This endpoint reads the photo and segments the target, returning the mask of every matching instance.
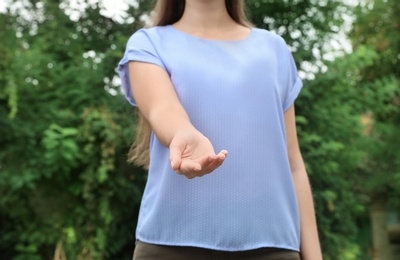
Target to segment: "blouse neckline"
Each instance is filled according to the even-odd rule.
[[[180,30],[176,28],[172,25],[167,25],[167,27],[176,32],[187,37],[199,40],[210,42],[216,42],[231,43],[235,43],[244,42],[250,39],[251,39],[254,34],[254,28],[250,27],[250,32],[245,38],[232,40],[228,40],[212,39],[204,38],[197,36],[191,34]]]

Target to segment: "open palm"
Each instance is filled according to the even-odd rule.
[[[171,166],[174,171],[185,176],[190,179],[196,177],[200,177],[213,171],[223,163],[227,155],[227,151],[223,150],[217,154],[216,154],[210,141],[198,131],[183,131],[176,134],[170,144],[170,156]]]

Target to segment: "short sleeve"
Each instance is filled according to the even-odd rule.
[[[141,29],[133,34],[130,38],[127,43],[125,52],[123,57],[118,65],[118,73],[120,77],[122,86],[122,90],[125,97],[132,106],[137,106],[135,99],[134,99],[130,82],[128,65],[130,61],[136,61],[150,63],[157,65],[165,69],[165,66],[161,60],[157,52],[153,42],[150,37],[146,29]]]
[[[285,49],[287,53],[287,60],[286,71],[283,73],[287,73],[287,82],[285,88],[283,102],[283,110],[284,112],[288,110],[294,102],[298,96],[303,86],[303,84],[301,80],[298,75],[297,68],[292,54],[286,46]]]

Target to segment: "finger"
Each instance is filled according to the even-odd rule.
[[[221,150],[221,152],[216,156],[223,154],[225,157],[226,158],[228,154],[228,151],[226,150]]]
[[[183,171],[177,170],[176,173],[180,175],[182,175],[188,179],[192,179],[196,177],[200,177],[204,175],[205,174],[201,174],[185,173],[181,172]]]
[[[188,179],[192,179],[196,177],[195,175],[187,174],[188,175],[183,175]]]
[[[206,173],[210,173],[221,165],[225,159],[228,153],[227,150],[221,150],[221,152],[219,154],[215,155],[209,157],[207,165],[203,165],[203,169],[205,169]]]
[[[186,174],[182,172],[179,170],[177,170],[176,173],[180,175],[182,175],[188,179],[194,179],[192,178],[196,177],[191,174],[186,173],[188,174]]]
[[[194,175],[189,173],[186,173],[186,174],[178,170],[179,171],[176,171],[177,174],[182,175],[188,179],[192,179],[196,177],[200,177],[198,175]]]
[[[180,167],[182,162],[182,158],[181,157],[182,153],[180,149],[178,147],[172,146],[170,148],[170,161],[172,170],[177,171]]]
[[[181,164],[179,169],[182,173],[186,175],[187,174],[192,174],[196,175],[203,169],[201,164],[195,161],[189,160],[183,160]]]
[[[196,177],[200,177],[204,175],[206,173],[202,173],[200,164],[194,162],[183,160],[180,166],[180,168],[175,171],[176,173],[184,176],[189,179],[192,179]]]
[[[208,158],[208,162],[209,164],[215,161],[216,158],[217,160],[217,155],[210,155]]]
[[[216,169],[220,166],[222,165],[225,160],[226,156],[225,154],[221,153],[222,154],[218,154],[217,159],[213,162],[205,169],[206,173],[210,173]]]
[[[197,162],[200,166],[200,170],[197,171],[200,171],[206,169],[207,167],[217,159],[217,155],[215,154],[212,155],[204,156],[200,159],[197,160]]]

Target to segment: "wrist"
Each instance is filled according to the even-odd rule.
[[[153,117],[150,123],[154,132],[161,143],[167,147],[169,147],[171,142],[177,135],[200,134],[200,132],[193,126],[188,118],[182,116],[182,117],[175,116],[171,117],[167,115],[161,115],[158,117]],[[151,123],[154,122],[154,124]]]

